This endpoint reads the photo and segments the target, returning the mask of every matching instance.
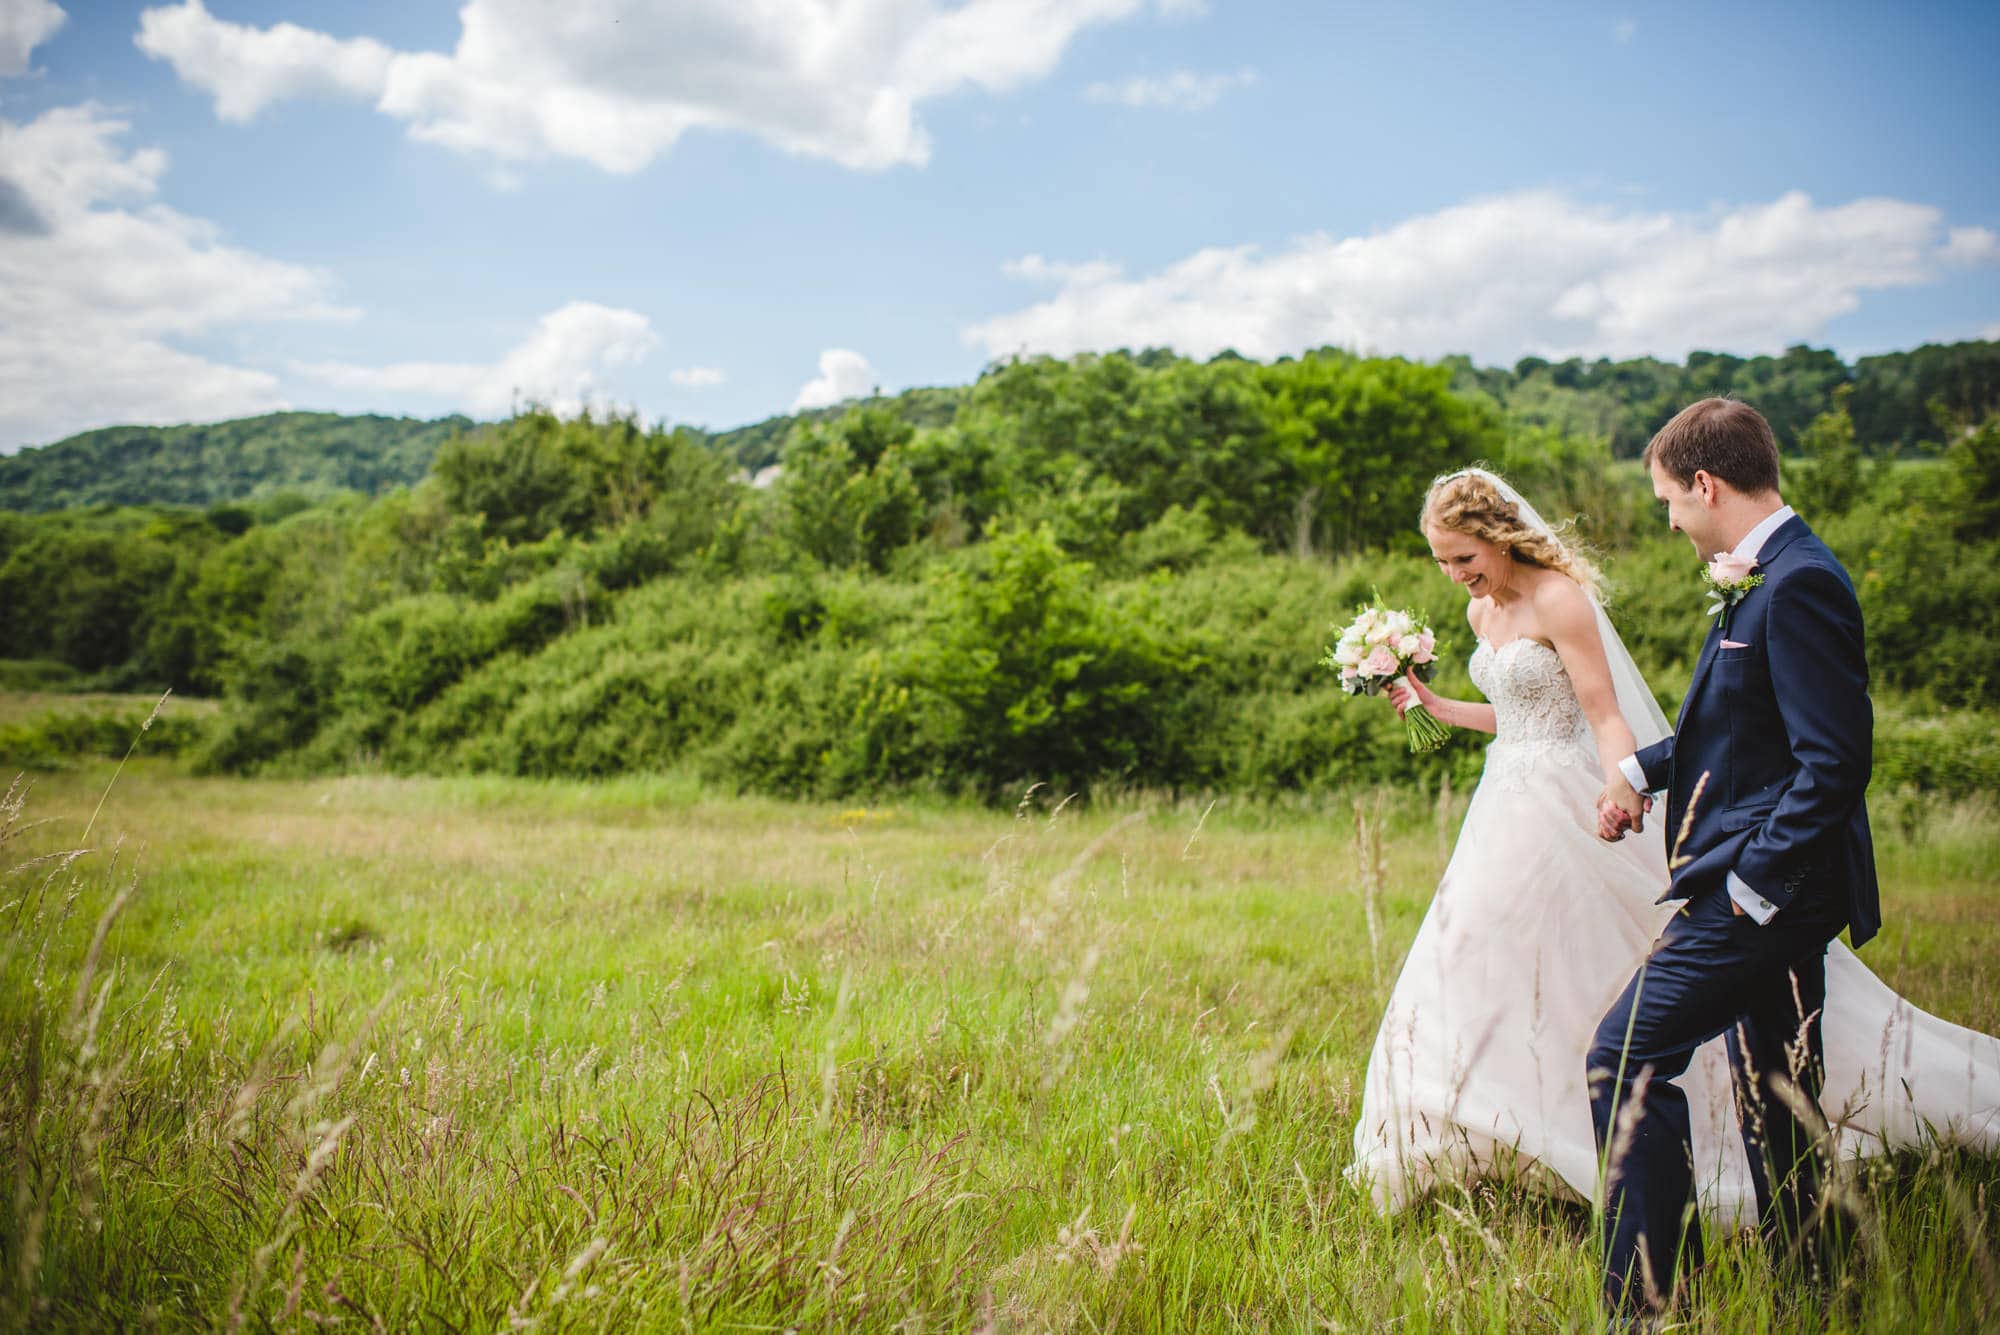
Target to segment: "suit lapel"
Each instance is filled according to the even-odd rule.
[[[1715,658],[1721,638],[1718,616],[1712,619],[1712,623],[1697,660],[1676,724],[1676,733],[1684,724],[1689,710]]]

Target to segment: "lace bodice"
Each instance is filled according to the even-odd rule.
[[[1589,725],[1559,656],[1549,645],[1521,637],[1496,648],[1482,638],[1468,663],[1471,678],[1496,709],[1496,736],[1485,761],[1487,777],[1517,790],[1524,788],[1532,769],[1544,764],[1596,766],[1595,746]]]

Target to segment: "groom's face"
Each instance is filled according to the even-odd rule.
[[[1711,503],[1712,484],[1705,485],[1705,474],[1697,473],[1694,487],[1684,487],[1655,461],[1649,465],[1655,497],[1664,506],[1670,529],[1686,534],[1702,559],[1707,560],[1715,550],[1715,511]]]

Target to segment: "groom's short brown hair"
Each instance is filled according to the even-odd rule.
[[[1779,484],[1779,454],[1772,429],[1761,414],[1744,402],[1714,396],[1697,402],[1680,411],[1652,437],[1641,458],[1649,467],[1655,463],[1683,488],[1692,487],[1696,471],[1705,471],[1748,496],[1777,492]]]

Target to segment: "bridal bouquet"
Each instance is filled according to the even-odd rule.
[[[1385,607],[1378,594],[1373,603],[1361,605],[1354,619],[1339,632],[1336,644],[1326,649],[1320,661],[1338,674],[1342,690],[1348,694],[1379,694],[1399,678],[1415,694],[1409,679],[1428,681],[1435,667],[1436,636],[1420,615]],[[1411,753],[1426,753],[1435,750],[1447,740],[1449,732],[1421,703],[1412,703],[1403,713]]]

